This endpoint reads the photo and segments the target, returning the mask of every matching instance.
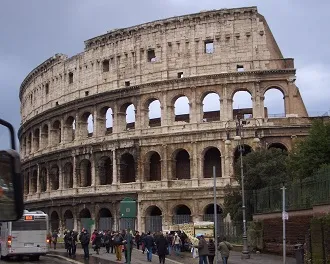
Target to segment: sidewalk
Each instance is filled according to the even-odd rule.
[[[229,264],[239,264],[243,263],[250,264],[283,264],[282,257],[273,255],[265,254],[251,254],[251,259],[241,259],[241,253],[239,252],[232,251],[229,260]],[[90,247],[90,261],[83,260],[83,250],[79,244],[77,247],[77,256],[73,259],[82,263],[97,264],[102,264],[125,263],[124,254],[121,262],[116,260],[115,254],[107,253],[106,252],[105,248],[101,248],[99,256]],[[184,252],[181,257],[175,256],[173,255],[167,256],[166,261],[167,264],[198,264],[198,258],[196,259],[192,258],[192,254],[188,252]],[[147,260],[146,254],[142,254],[142,252],[137,250],[134,248],[132,255],[132,264],[142,264],[149,263]],[[65,249],[59,249],[53,250],[51,249],[50,253],[53,254],[69,257]],[[153,255],[151,263],[158,264],[159,260],[157,255]],[[287,257],[287,264],[295,264],[296,262],[294,258]],[[222,264],[222,260],[220,259],[220,264]]]

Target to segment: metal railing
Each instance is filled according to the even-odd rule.
[[[326,175],[322,175],[286,184],[286,206],[287,210],[311,209],[314,205],[330,204],[330,170]],[[282,204],[282,197],[281,184],[248,192],[249,199],[254,208],[254,213],[263,213],[278,212],[282,210],[281,206]]]

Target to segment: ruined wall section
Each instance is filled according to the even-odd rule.
[[[88,96],[125,87],[183,77],[188,77],[231,72],[242,70],[258,70],[281,69],[286,68],[286,63],[281,57],[272,55],[273,51],[269,49],[274,43],[268,43],[272,36],[264,20],[259,18],[256,7],[249,8],[228,9],[205,12],[157,21],[129,28],[112,31],[104,35],[85,41],[86,48],[84,52],[67,59],[63,59],[59,63],[47,65],[27,82],[23,82],[20,93],[22,102],[21,114],[23,123],[35,116],[51,108]],[[205,43],[213,43],[213,51],[206,50]],[[104,71],[104,62],[108,62],[108,70]],[[280,59],[273,62],[273,58]],[[151,62],[149,56],[153,57]]]

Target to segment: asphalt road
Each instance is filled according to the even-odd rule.
[[[0,264],[68,264],[72,262],[65,261],[65,260],[52,257],[46,256],[41,256],[39,261],[29,261],[29,259],[28,258],[24,258],[24,259],[20,261],[16,259],[11,259],[6,261],[0,260]]]

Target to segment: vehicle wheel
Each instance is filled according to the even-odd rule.
[[[33,255],[35,256],[30,256],[29,259],[31,261],[37,261],[41,258],[40,257],[39,255]]]
[[[8,260],[8,257],[7,256],[3,256],[1,255],[0,259],[3,260]]]

